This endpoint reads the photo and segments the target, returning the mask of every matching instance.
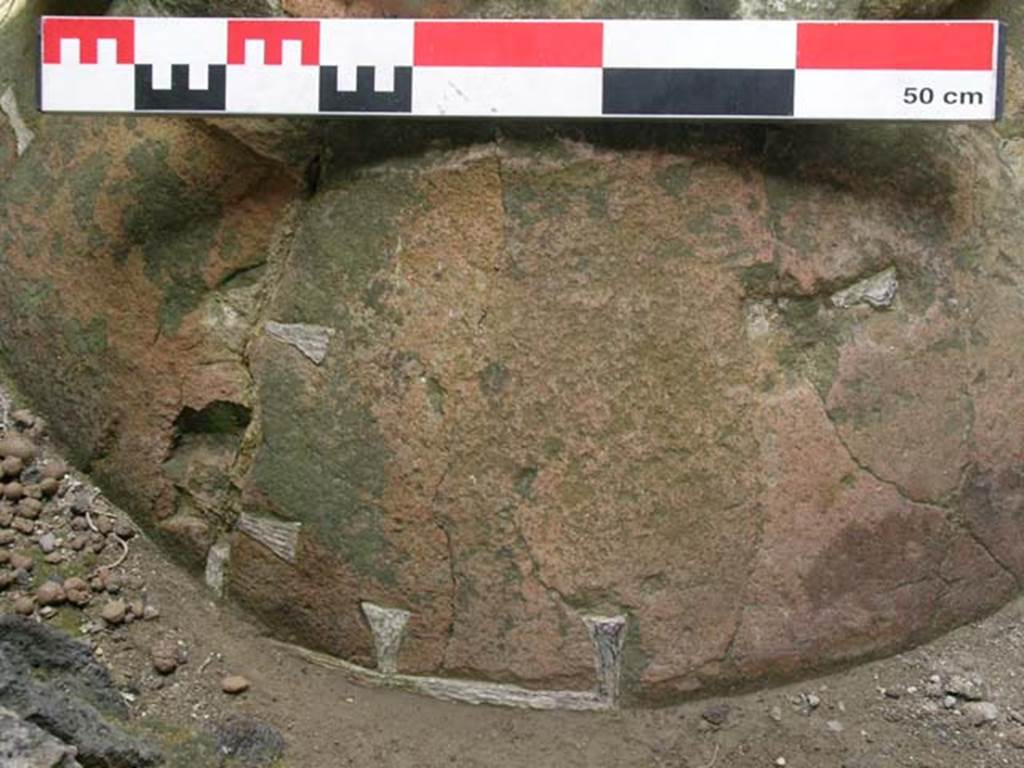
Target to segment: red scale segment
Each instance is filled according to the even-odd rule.
[[[599,68],[603,66],[603,46],[604,28],[602,22],[416,22],[414,64],[423,67],[482,67]]]
[[[320,21],[264,20],[228,20],[228,64],[238,65],[246,64],[245,45],[247,40],[260,40],[264,42],[264,65],[282,65],[282,43],[286,40],[300,41],[301,46],[301,64],[305,66],[317,66],[320,62]]]
[[[873,70],[987,71],[995,68],[995,26],[989,23],[802,23],[798,25],[798,69]]]
[[[79,18],[46,18],[43,27],[43,64],[61,64],[61,41],[65,39],[75,39],[79,41],[79,64],[98,64],[98,39],[112,39],[116,41],[116,63],[121,64],[133,64],[135,56],[134,19]]]

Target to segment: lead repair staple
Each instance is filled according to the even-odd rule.
[[[501,118],[623,118],[805,120],[989,121],[1000,118],[1002,106],[1003,30],[998,21],[898,22],[712,21],[521,21],[43,17],[41,35],[40,107],[49,112],[446,116]]]

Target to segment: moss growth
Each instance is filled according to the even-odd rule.
[[[141,248],[146,276],[163,289],[163,299],[159,313],[162,327],[169,333],[175,332],[186,315],[197,307],[207,289],[202,273],[206,258],[213,247],[218,231],[222,205],[212,194],[194,191],[169,165],[169,146],[156,140],[144,140],[130,150],[125,161],[133,179],[118,190],[130,196],[132,202],[125,208],[123,226],[127,240]]]
[[[839,321],[825,311],[820,301],[816,299],[796,299],[787,301],[782,308],[781,316],[789,332],[789,341],[778,346],[777,355],[780,365],[787,370],[797,372],[813,384],[821,397],[826,399],[834,381],[839,361],[839,339],[842,328]]]
[[[639,697],[643,687],[642,678],[644,672],[650,663],[650,659],[643,649],[643,640],[639,620],[635,614],[627,612],[626,634],[622,654],[621,685],[622,697],[625,703],[632,703]]]
[[[482,392],[489,397],[494,398],[500,397],[508,383],[509,379],[509,373],[506,367],[500,362],[494,361],[486,366],[478,375],[479,386]]]
[[[86,233],[91,247],[100,247],[105,239],[97,224],[95,217],[97,203],[102,193],[104,183],[110,167],[109,153],[104,152],[95,152],[84,160],[67,179],[73,191],[72,202],[72,212],[79,229]]]
[[[368,308],[373,315],[397,322],[401,319],[390,315],[386,300],[389,285],[383,275],[400,249],[399,222],[415,218],[422,206],[420,191],[411,174],[387,173],[375,176],[348,175],[331,179],[306,211],[300,223],[292,253],[292,270],[288,280],[296,282],[296,289],[281,291],[282,301],[276,312],[289,322],[317,324],[338,328],[348,345],[358,345],[365,341],[361,319],[362,308]]]
[[[83,323],[73,318],[66,321],[64,335],[71,353],[78,356],[96,358],[107,353],[109,348],[107,332],[107,322],[105,317],[95,316],[87,323]]]
[[[99,560],[98,556],[90,550],[84,551],[71,561],[56,564],[46,563],[44,553],[37,549],[33,549],[29,554],[34,563],[33,570],[34,584],[38,586],[50,580],[62,582],[68,578],[77,577],[84,577],[95,569]]]
[[[447,394],[447,392],[437,379],[433,377],[429,377],[426,382],[427,396],[432,408],[436,414],[443,416],[445,412],[444,405]]]
[[[47,623],[60,629],[73,637],[79,637],[81,634],[80,628],[85,617],[82,611],[68,606],[63,606],[57,612]]]
[[[517,473],[514,484],[515,492],[525,500],[532,501],[534,496],[533,486],[538,476],[539,472],[538,468],[534,467],[528,467],[522,469]]]
[[[251,477],[281,515],[312,525],[325,543],[341,554],[357,572],[385,583],[393,583],[395,561],[383,532],[384,513],[379,503],[386,486],[386,466],[390,457],[374,420],[362,403],[363,397],[342,369],[333,371],[323,389],[310,398],[304,382],[282,359],[270,360],[259,378],[264,444],[257,457]]]
[[[682,195],[688,190],[691,180],[691,166],[687,163],[676,163],[658,172],[655,179],[659,186],[671,195],[676,196]]]
[[[759,297],[770,295],[778,277],[776,266],[772,263],[761,263],[743,269],[740,273],[740,281],[746,296]]]

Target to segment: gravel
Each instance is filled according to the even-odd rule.
[[[224,692],[230,695],[237,695],[243,693],[249,689],[250,683],[248,679],[239,675],[231,675],[224,678],[221,682],[221,687]]]

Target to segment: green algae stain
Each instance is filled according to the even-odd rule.
[[[97,316],[85,323],[72,318],[65,323],[65,338],[72,354],[85,357],[97,358],[107,352],[109,348],[106,318]]]
[[[338,328],[343,338],[357,344],[361,339],[356,316],[363,307],[385,322],[400,322],[400,318],[388,306],[389,283],[382,274],[402,250],[400,222],[413,220],[424,205],[416,180],[409,174],[389,173],[382,176],[353,176],[332,180],[305,211],[293,247],[290,279],[297,289],[282,293],[283,299],[277,311],[291,321],[319,324]]]
[[[76,222],[80,228],[88,230],[96,226],[95,221],[95,215],[97,202],[102,192],[103,184],[110,166],[110,158],[108,153],[102,152],[95,152],[86,158],[69,179],[74,193],[72,197],[72,212]]]
[[[508,369],[501,362],[493,361],[486,366],[478,375],[478,381],[480,389],[485,395],[491,398],[499,398],[506,388],[509,382],[510,376]]]
[[[788,371],[798,372],[811,382],[822,398],[826,398],[832,386],[838,369],[840,340],[842,331],[841,322],[824,310],[818,299],[793,299],[786,302],[782,308],[782,317],[789,334],[788,343],[784,343],[778,348],[777,357],[781,366]]]
[[[622,657],[621,688],[624,701],[628,703],[633,701],[643,689],[643,674],[652,661],[644,650],[639,618],[633,613],[626,611],[626,634],[623,646]]]
[[[394,561],[383,531],[385,514],[380,502],[386,488],[386,465],[390,457],[383,439],[358,390],[341,369],[330,371],[324,386],[311,395],[301,376],[295,372],[283,353],[282,357],[269,360],[258,378],[264,441],[252,471],[252,479],[282,516],[303,522],[316,530],[321,541],[341,555],[356,572],[386,584],[395,583]]]
[[[740,281],[746,295],[756,297],[771,295],[772,291],[778,280],[778,272],[775,263],[760,263],[740,270]]]
[[[175,333],[185,316],[198,307],[207,288],[201,272],[215,243],[222,209],[220,201],[208,193],[191,189],[168,163],[169,150],[166,144],[153,140],[145,140],[132,147],[124,160],[133,177],[120,191],[130,196],[132,201],[124,210],[123,227],[128,241],[140,247],[146,276],[162,288],[163,294],[159,314],[162,329]]]
[[[658,172],[655,177],[656,183],[665,191],[671,195],[678,197],[686,193],[690,186],[692,176],[690,164],[686,163],[676,163]]]
[[[437,415],[442,416],[445,414],[445,401],[447,397],[447,391],[435,377],[428,377],[426,384],[427,396],[432,409]]]
[[[534,497],[534,491],[533,487],[539,474],[539,469],[536,467],[525,467],[520,470],[515,477],[514,486],[514,490],[519,496],[528,501],[533,501]]]

